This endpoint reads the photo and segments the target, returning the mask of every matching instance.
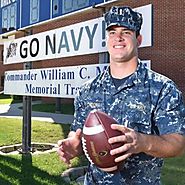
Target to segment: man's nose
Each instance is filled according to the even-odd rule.
[[[115,36],[115,40],[118,41],[123,41],[124,39],[122,35],[123,34],[117,33]]]

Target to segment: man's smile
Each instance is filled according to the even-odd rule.
[[[124,45],[114,45],[113,48],[118,49],[124,48],[126,46]]]

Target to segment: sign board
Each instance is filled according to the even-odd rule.
[[[108,64],[96,64],[92,65],[87,65],[73,66],[65,67],[49,68],[37,69],[27,70],[9,71],[5,72],[4,89],[4,94],[22,95],[29,96],[55,97],[59,97],[74,98],[76,92],[82,84],[95,77],[101,72],[106,69]],[[150,61],[141,61],[144,62],[150,69]]]
[[[106,41],[105,24],[103,17],[102,17],[84,22],[79,23],[53,30],[29,36],[17,39],[13,41],[4,43],[4,64],[9,64],[34,61],[41,60],[51,59],[81,55],[105,52],[107,51],[106,45]],[[144,23],[141,32],[143,36],[143,41],[141,47],[152,46],[152,5],[147,5],[136,9],[143,14],[144,19]]]

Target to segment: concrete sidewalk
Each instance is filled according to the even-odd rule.
[[[32,120],[45,121],[50,122],[54,122],[64,124],[71,124],[73,120],[73,115],[60,114],[56,113],[40,112],[38,112],[32,111]],[[15,103],[17,104],[4,105],[0,105],[0,117],[13,118],[17,118],[22,119],[23,117],[23,110],[18,107],[23,107],[23,103]],[[32,104],[40,104],[40,101],[33,101]]]

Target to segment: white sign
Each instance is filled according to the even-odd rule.
[[[33,96],[52,97],[59,97],[74,98],[76,92],[82,84],[95,77],[101,72],[106,69],[108,64],[96,64],[92,65],[85,65],[65,67],[36,69],[28,70],[9,71],[5,72],[4,89],[4,94],[17,95]],[[150,67],[150,61],[142,61],[149,67]]]
[[[75,94],[78,89],[83,83],[96,76],[108,65],[106,64],[97,64],[93,65],[87,65],[66,67],[50,68],[37,69],[27,70],[9,71],[5,72],[4,89],[4,94],[24,95],[29,96],[35,96],[58,97],[64,97],[73,98]]]
[[[153,18],[152,13],[152,4],[148,4],[150,5],[146,5],[141,7],[135,8],[135,11],[142,13],[143,18],[143,22],[141,30],[141,34],[143,37],[142,43],[140,47],[143,47],[152,46],[152,16]]]
[[[13,41],[7,42],[4,43],[4,64],[9,64],[25,62],[58,58],[65,57],[97,53],[103,52],[107,51],[106,44],[105,22],[103,17],[95,19],[80,23],[41,33],[21,38],[17,39]],[[152,38],[151,33],[152,35],[152,22],[151,24],[152,18],[152,5],[147,5],[136,9],[143,14],[144,22],[141,32],[143,36],[143,41],[141,47],[151,46],[152,42],[151,43]]]

